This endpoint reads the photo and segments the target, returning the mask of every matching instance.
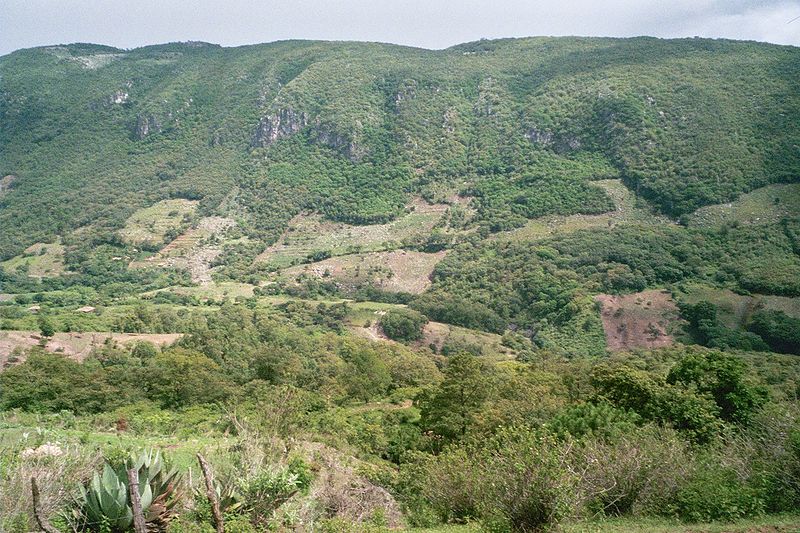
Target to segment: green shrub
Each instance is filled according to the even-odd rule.
[[[423,327],[428,321],[427,317],[420,313],[412,309],[393,309],[388,311],[381,317],[380,324],[382,330],[390,339],[408,342],[421,339],[423,335]]]
[[[688,522],[731,521],[763,514],[765,510],[765,501],[761,492],[737,477],[737,473],[721,464],[704,462],[685,484],[679,489],[669,507],[674,515]]]

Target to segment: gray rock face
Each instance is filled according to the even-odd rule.
[[[358,143],[356,138],[345,135],[329,129],[323,126],[319,126],[316,142],[326,145],[342,153],[352,161],[357,162],[361,160],[368,153],[366,149]]]
[[[308,125],[309,119],[308,115],[304,112],[299,113],[290,108],[279,109],[275,114],[264,117],[260,120],[253,137],[252,146],[257,147],[267,147],[279,139],[293,135],[298,132],[304,127]]]
[[[13,175],[6,175],[0,179],[0,195],[7,191],[11,189],[13,183],[17,178]]]
[[[162,126],[159,120],[153,115],[137,115],[137,122],[135,130],[135,135],[138,140],[144,139],[147,136],[152,133],[160,133],[162,130]]]
[[[554,134],[551,132],[546,130],[542,130],[535,128],[531,128],[525,133],[525,137],[535,144],[539,144],[545,146],[553,145],[552,144],[554,140]]]

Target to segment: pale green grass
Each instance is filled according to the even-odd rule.
[[[709,523],[687,524],[668,519],[650,518],[627,518],[565,524],[560,530],[564,533],[638,533],[643,532],[658,533],[734,533],[776,532],[795,533],[800,531],[800,516],[766,516],[732,523]]]
[[[693,304],[703,301],[708,301],[718,306],[718,315],[723,324],[729,327],[736,328],[742,327],[749,319],[752,314],[759,309],[776,310],[782,311],[791,316],[800,317],[800,298],[794,298],[778,296],[754,295],[740,295],[726,289],[719,289],[699,284],[690,284],[685,288],[685,292],[679,296],[679,300]]]
[[[517,242],[542,240],[550,237],[572,233],[583,229],[606,228],[621,224],[636,224],[651,225],[672,224],[673,222],[666,217],[654,213],[651,208],[641,201],[637,201],[636,196],[619,179],[597,180],[591,184],[604,189],[616,206],[615,210],[607,213],[596,215],[577,215],[563,216],[557,215],[542,217],[530,220],[523,227],[496,235],[497,240]]]
[[[760,188],[742,196],[733,202],[708,206],[701,208],[689,216],[689,227],[712,227],[735,222],[743,224],[760,224],[775,223],[786,217],[795,217],[800,216],[800,184],[776,184]]]
[[[58,241],[54,243],[37,243],[30,246],[21,254],[4,262],[0,263],[0,267],[9,272],[14,272],[20,269],[27,269],[28,276],[38,278],[58,276],[64,272],[64,246]]]
[[[189,222],[194,213],[199,202],[182,199],[162,200],[151,206],[136,211],[126,222],[125,226],[118,232],[124,242],[134,245],[140,245],[145,244],[153,246],[164,244],[166,235],[171,231],[175,231]]]

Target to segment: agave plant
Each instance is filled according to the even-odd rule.
[[[90,483],[82,489],[76,512],[76,518],[83,529],[94,530],[102,528],[114,531],[126,531],[132,529],[133,515],[130,501],[127,468],[136,468],[139,476],[139,492],[143,512],[148,529],[152,531],[164,531],[174,513],[179,494],[176,489],[179,478],[177,470],[167,471],[159,452],[144,451],[140,456],[133,455],[125,465],[117,469],[106,463],[102,475],[95,473]]]

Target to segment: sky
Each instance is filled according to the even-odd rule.
[[[459,43],[488,38],[548,35],[689,37],[694,36],[755,40],[800,46],[800,0],[390,0],[0,0],[0,55],[22,48],[76,42],[92,42],[124,48],[167,42],[197,40],[231,46],[287,39],[311,39],[377,41],[431,48],[445,48]]]

